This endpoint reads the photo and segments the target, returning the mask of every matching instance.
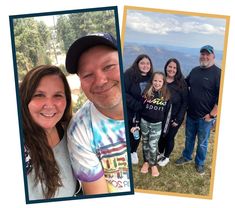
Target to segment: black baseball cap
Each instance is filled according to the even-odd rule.
[[[206,51],[210,54],[212,54],[213,53],[214,55],[214,48],[210,45],[207,45],[203,46],[200,50],[200,52]]]
[[[94,34],[89,34],[78,39],[74,42],[73,43],[68,50],[66,57],[65,63],[66,69],[69,73],[73,74],[77,73],[78,69],[78,65],[80,57],[82,54],[83,53],[90,48],[91,48],[98,45],[104,45],[112,48],[116,50],[117,50],[117,42],[115,38],[109,33],[96,33]]]

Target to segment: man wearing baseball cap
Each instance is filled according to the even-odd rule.
[[[216,119],[218,103],[221,72],[221,69],[215,65],[215,58],[214,49],[211,45],[206,45],[201,47],[199,60],[200,66],[195,67],[190,73],[186,79],[189,87],[189,91],[188,106],[186,122],[186,136],[185,147],[180,158],[176,161],[176,165],[181,165],[190,162],[192,159],[192,155],[195,143],[196,135],[198,139],[195,160],[195,167],[197,172],[201,175],[205,173],[205,169],[204,164],[205,163],[208,145],[208,141],[210,136],[210,131]]]
[[[130,191],[130,185],[125,132],[120,74],[118,50],[116,40],[110,33],[98,33],[85,36],[78,39],[70,46],[66,56],[66,68],[69,73],[76,73],[80,79],[82,89],[88,100],[78,112],[74,116],[70,123],[68,130],[68,146],[75,176],[81,181],[85,194],[95,194],[115,192],[125,192]]]

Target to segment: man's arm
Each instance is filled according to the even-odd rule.
[[[204,118],[205,121],[210,121],[212,118],[217,116],[218,105],[216,103],[210,113],[205,115]]]
[[[99,194],[109,193],[108,192],[108,190],[107,183],[104,176],[103,176],[97,180],[93,182],[82,182],[83,190],[86,195]]]
[[[217,116],[218,105],[216,104],[215,104],[211,112],[210,111],[210,115],[215,116],[213,117]]]
[[[84,194],[94,194],[107,193],[108,191],[107,187],[107,183],[104,177],[103,169],[99,159],[97,156],[95,147],[93,146],[94,142],[92,140],[93,136],[89,126],[90,120],[89,109],[84,108],[76,114],[71,121],[67,132],[67,136],[68,148],[75,177],[81,181],[83,188]]]

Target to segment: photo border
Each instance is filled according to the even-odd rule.
[[[124,114],[124,119],[127,120],[127,115],[125,103],[125,97],[123,91],[124,87],[123,80],[123,65],[121,49],[120,31],[119,27],[118,10],[118,6],[108,6],[106,7],[102,7],[79,9],[67,10],[59,11],[55,11],[35,13],[14,15],[9,15],[9,19],[11,38],[12,52],[14,73],[15,87],[17,107],[19,127],[21,155],[23,174],[24,186],[25,200],[26,204],[42,203],[59,201],[76,200],[93,198],[106,197],[118,196],[129,195],[134,194],[134,189],[132,173],[132,169],[130,155],[130,143],[128,137],[128,129],[126,121],[125,124],[125,130],[127,149],[128,160],[128,164],[130,183],[130,191],[124,192],[110,193],[104,194],[84,195],[80,195],[77,197],[65,197],[48,199],[30,200],[29,199],[26,169],[25,165],[24,150],[23,138],[24,136],[22,126],[22,116],[20,106],[21,106],[19,94],[18,74],[16,54],[15,44],[14,27],[14,19],[36,17],[58,15],[62,15],[74,13],[94,12],[99,11],[114,10],[114,16],[116,29],[116,33],[118,49],[119,60],[120,70],[120,76],[122,91],[123,108]]]
[[[122,43],[121,48],[122,46],[122,52],[124,52],[124,45],[126,26],[127,11],[130,10],[136,10],[148,12],[155,12],[167,14],[174,14],[181,15],[196,16],[212,18],[217,18],[224,19],[226,20],[226,24],[224,38],[224,44],[222,61],[221,68],[220,90],[219,93],[218,112],[216,122],[215,135],[213,149],[212,164],[211,173],[211,177],[209,190],[209,194],[204,196],[203,195],[189,194],[180,193],[172,192],[168,192],[152,190],[136,189],[134,188],[135,192],[154,194],[185,197],[193,198],[212,199],[213,199],[213,192],[214,184],[215,170],[217,153],[218,141],[219,130],[220,122],[220,118],[223,93],[224,82],[225,70],[227,51],[228,40],[230,21],[230,16],[226,15],[212,14],[193,12],[174,10],[163,9],[143,7],[124,5],[123,17],[122,22],[122,30],[121,39]]]

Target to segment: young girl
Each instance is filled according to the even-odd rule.
[[[166,82],[165,75],[161,72],[155,72],[152,76],[149,84],[146,88],[143,94],[143,108],[141,114],[141,120],[140,125],[142,133],[142,145],[143,151],[144,163],[141,169],[141,173],[147,173],[150,166],[151,168],[152,176],[157,177],[159,174],[156,164],[157,163],[156,159],[158,151],[158,141],[160,137],[161,133],[167,133],[168,125],[170,121],[171,111],[171,105],[169,100],[170,94],[166,86]]]

